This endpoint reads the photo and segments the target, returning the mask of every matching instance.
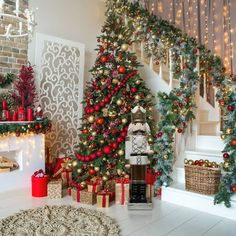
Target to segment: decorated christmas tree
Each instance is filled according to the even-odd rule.
[[[91,71],[93,78],[87,85],[83,102],[84,106],[84,110],[79,135],[80,141],[76,158],[73,162],[74,170],[74,177],[79,181],[83,181],[95,176],[101,176],[104,181],[119,176],[124,176],[129,172],[127,163],[125,159],[125,140],[131,116],[131,109],[138,104],[146,108],[148,121],[152,131],[149,140],[152,144],[155,130],[155,124],[153,120],[153,97],[138,73],[139,64],[134,53],[129,51],[129,47],[132,43],[131,37],[132,33],[127,28],[123,20],[110,12],[101,33],[103,34],[98,37],[97,57],[94,65]]]

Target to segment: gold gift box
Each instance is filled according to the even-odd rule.
[[[60,180],[53,180],[49,182],[47,188],[48,194],[48,198],[62,198],[62,181]]]
[[[92,205],[96,204],[96,193],[92,192],[88,192],[88,190],[82,190],[80,193],[80,202],[86,204]]]

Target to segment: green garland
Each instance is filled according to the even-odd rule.
[[[169,94],[158,92],[159,103],[158,108],[162,118],[158,124],[159,131],[157,134],[157,139],[155,145],[156,157],[157,161],[156,168],[158,175],[156,183],[156,188],[163,185],[167,186],[172,182],[171,175],[174,159],[174,152],[172,147],[174,141],[173,137],[176,132],[183,133],[188,124],[194,117],[194,111],[195,105],[194,98],[200,76],[204,73],[206,73],[213,78],[213,86],[217,87],[218,91],[216,97],[225,113],[226,120],[223,134],[227,134],[225,152],[229,153],[229,158],[224,162],[223,169],[225,173],[221,179],[219,191],[215,198],[215,203],[219,203],[224,202],[228,208],[230,205],[230,198],[236,190],[236,148],[232,144],[232,140],[236,140],[236,130],[235,125],[236,113],[234,108],[236,108],[236,100],[235,91],[231,90],[232,84],[230,78],[225,75],[223,65],[220,58],[212,55],[210,51],[203,46],[199,46],[194,38],[182,33],[182,31],[166,21],[158,18],[154,15],[152,15],[138,3],[130,3],[126,0],[107,0],[107,4],[108,12],[113,11],[119,16],[126,18],[127,26],[127,30],[134,33],[133,43],[143,41],[145,44],[145,51],[147,56],[152,56],[155,63],[165,63],[167,59],[169,48],[172,52],[174,78],[179,80],[180,84],[179,88],[173,89]],[[181,61],[180,54],[184,59],[184,64],[182,69],[180,62]],[[200,71],[197,71],[196,66],[199,57]],[[226,131],[229,129],[233,130],[230,134]]]
[[[4,88],[9,85],[15,80],[16,77],[17,76],[11,73],[7,73],[6,76],[0,75],[0,88]]]
[[[39,134],[45,134],[50,131],[51,127],[51,121],[47,118],[43,118],[43,119],[39,121],[35,121],[28,123],[29,122],[23,123],[11,123],[5,122],[0,124],[0,137],[2,137],[6,136],[10,134],[15,134],[17,138],[18,137],[22,135],[26,135],[30,133]]]

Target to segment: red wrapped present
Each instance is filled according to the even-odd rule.
[[[147,169],[146,174],[146,184],[154,185],[154,184],[156,180],[156,176],[157,176],[154,170],[150,169]]]
[[[88,182],[87,186],[88,190],[88,192],[92,192],[96,193],[100,191],[102,189],[101,180],[99,179],[95,179],[97,180],[93,179],[92,181],[92,179]]]
[[[36,171],[31,177],[32,189],[32,196],[35,197],[46,197],[47,195],[47,185],[49,180],[49,176],[45,174],[43,170],[38,170],[40,171]]]
[[[72,172],[70,171],[64,171],[61,173],[62,183],[63,187],[67,188],[68,187],[71,185],[72,181]]]
[[[109,207],[111,202],[115,200],[115,192],[109,191],[111,190],[105,189],[107,190],[103,190],[103,191],[98,193],[97,196],[97,206],[100,207],[105,208],[103,207],[107,208]]]
[[[53,170],[53,177],[55,178],[59,178],[61,177],[61,173],[65,171],[72,171],[72,167],[71,163],[72,159],[68,157],[61,157],[60,155],[60,157],[56,159],[56,163]]]
[[[71,191],[71,195],[73,200],[77,202],[80,202],[80,194],[82,189],[72,188]]]
[[[71,193],[72,187],[68,187],[67,190],[67,195],[71,196]]]
[[[124,205],[128,203],[129,197],[129,179],[127,178],[117,178],[116,181],[115,190],[115,194],[116,204],[119,204]]]

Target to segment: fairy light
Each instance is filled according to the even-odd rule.
[[[190,9],[190,0],[187,0],[188,5],[188,9],[186,13],[188,23],[188,27],[187,29],[189,36],[191,33],[191,24]]]
[[[231,26],[231,0],[228,0],[228,27],[229,43],[229,47],[228,45],[229,49],[230,65],[230,74],[233,74],[233,47],[232,36],[233,30]]]
[[[153,16],[155,8],[154,2],[152,2],[151,7],[151,13]]]
[[[205,0],[204,4],[205,8],[205,34],[204,38],[206,47],[208,48],[208,22],[207,7],[207,0]]]
[[[173,3],[171,0],[170,7],[168,15],[168,18],[171,23],[173,22],[173,20],[171,14],[173,11]]]
[[[163,12],[163,4],[161,0],[159,0],[157,4],[157,7],[158,15],[161,15]]]
[[[217,50],[216,45],[215,30],[215,13],[216,3],[214,0],[212,10],[212,23],[211,21],[212,25],[212,34],[213,48],[213,53],[216,53],[216,48]]]

